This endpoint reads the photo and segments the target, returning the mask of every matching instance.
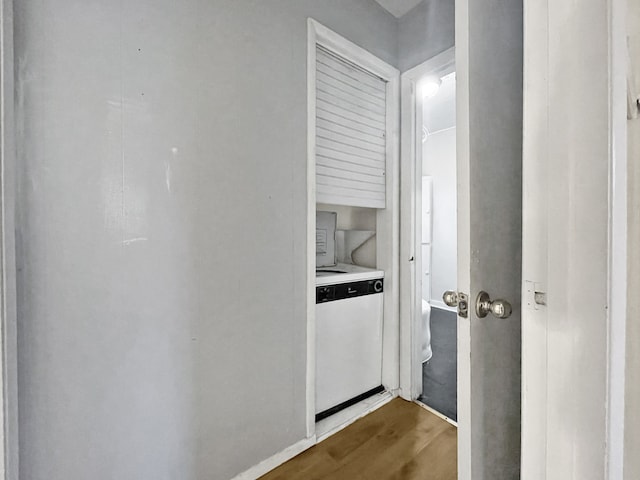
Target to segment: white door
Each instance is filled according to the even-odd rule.
[[[522,161],[522,3],[509,0],[457,0],[456,5],[456,26],[458,209],[458,291],[468,295],[468,317],[458,316],[458,410],[459,478],[478,480],[519,479],[520,465],[521,321],[520,308],[521,285]],[[476,299],[481,291],[486,291],[492,300],[504,299],[511,303],[513,311],[508,318],[498,318],[490,313],[482,319],[476,312]]]
[[[522,164],[522,3],[506,0],[457,0],[455,63],[457,81],[456,92],[457,166],[458,284],[450,287],[466,295],[467,313],[458,316],[458,477],[462,480],[496,480],[520,478],[521,334]],[[422,338],[417,268],[420,262],[420,215],[416,213],[421,187],[419,181],[419,150],[415,145],[416,128],[403,128],[402,260],[401,310],[401,395],[415,400],[421,392],[420,342]],[[420,125],[420,110],[408,99],[416,97],[416,82],[424,75],[436,71],[446,64],[447,51],[403,75],[403,125]],[[475,311],[476,299],[481,291],[486,291],[492,300],[503,299],[511,303],[513,310],[509,318],[497,318],[491,314],[481,317]]]
[[[458,316],[458,477],[462,480],[499,480],[520,478],[521,336],[522,156],[522,4],[508,0],[457,0],[455,63],[457,81],[456,92],[457,168],[458,284],[450,286],[466,296],[467,313]],[[402,229],[401,248],[401,395],[407,399],[416,399],[421,392],[421,373],[420,344],[422,337],[419,296],[420,232],[419,200],[421,195],[419,150],[416,146],[416,128],[403,128]],[[426,74],[431,74],[446,65],[448,52],[444,52],[403,75],[403,125],[421,125],[420,107],[415,108],[416,82]],[[480,291],[486,291],[492,300],[503,299],[511,303],[513,313],[507,318],[498,318],[491,314],[481,317],[476,314],[475,303]]]

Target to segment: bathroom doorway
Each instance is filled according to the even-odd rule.
[[[456,78],[453,64],[446,67],[424,75],[417,83],[418,88],[416,109],[421,108],[421,172],[422,194],[417,207],[422,220],[421,237],[421,263],[422,283],[420,287],[423,335],[422,340],[422,391],[417,400],[453,421],[457,421],[457,314],[455,308],[446,305],[443,301],[443,293],[448,290],[455,290],[457,283],[457,214],[456,163]]]
[[[410,112],[404,111],[402,117],[415,126],[416,131],[411,143],[402,146],[411,151],[410,170],[413,177],[409,180],[415,191],[415,196],[402,206],[406,222],[412,224],[411,246],[405,245],[414,255],[411,264],[413,281],[406,286],[411,296],[412,311],[407,313],[417,324],[412,326],[414,342],[402,352],[413,352],[411,379],[411,398],[455,424],[457,420],[457,324],[458,320],[456,308],[445,305],[443,298],[444,291],[457,289],[457,245],[456,128],[456,79],[454,50],[450,49],[426,62],[410,72],[414,101]],[[418,350],[419,362],[414,361]]]

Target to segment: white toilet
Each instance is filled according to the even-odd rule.
[[[423,299],[422,302],[422,323],[423,331],[422,354],[422,359],[423,363],[431,359],[432,355],[431,341],[430,322],[430,318],[431,306],[427,301]]]

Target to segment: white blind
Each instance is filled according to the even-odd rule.
[[[386,202],[385,168],[386,164],[386,81],[350,63],[317,45],[316,68],[316,172],[317,202],[324,203],[377,208],[385,208]]]

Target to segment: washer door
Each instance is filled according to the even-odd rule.
[[[372,294],[363,296],[330,302],[316,304],[316,414],[324,411],[381,385],[382,379],[382,336],[383,294]]]

